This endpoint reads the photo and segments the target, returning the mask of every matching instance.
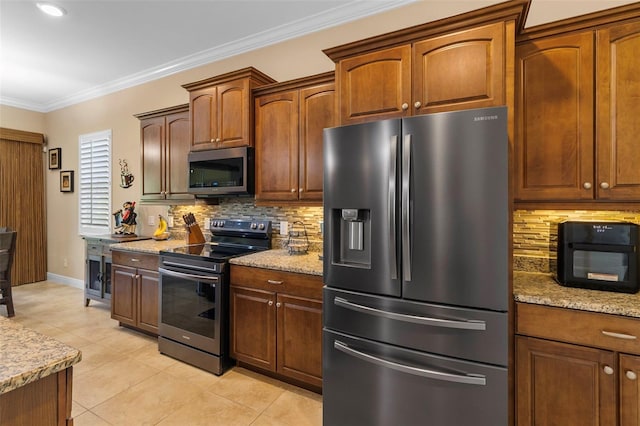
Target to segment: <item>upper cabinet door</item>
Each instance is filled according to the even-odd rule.
[[[594,49],[593,32],[583,33],[524,43],[516,47],[516,132],[514,153],[515,157],[514,164],[515,183],[514,195],[516,200],[566,200],[593,199],[594,193],[594,139],[593,135],[594,117],[593,111],[594,99]]]
[[[189,111],[168,115],[166,119],[165,137],[166,141],[166,156],[167,160],[165,163],[166,174],[165,172],[166,183],[165,187],[167,199],[191,197],[188,193],[188,172],[189,168],[187,159],[190,148],[189,129]]]
[[[191,114],[191,149],[194,150],[208,149],[214,143],[218,133],[217,106],[217,88],[213,86],[194,91],[190,93]]]
[[[257,97],[255,101],[256,109],[256,200],[282,200],[289,201],[298,199],[298,90]]]
[[[596,108],[598,151],[596,192],[598,199],[611,199],[627,201],[640,201],[640,146],[639,142],[640,128],[640,74],[638,68],[638,59],[640,55],[640,21],[614,26],[597,32],[597,80],[598,100]]]
[[[164,166],[165,162],[164,158],[165,122],[164,117],[154,117],[141,120],[141,143],[142,175],[142,199],[147,200],[160,200],[164,199],[164,190],[165,186],[164,177]]]
[[[331,83],[300,90],[300,111],[299,122],[300,127],[299,156],[299,199],[322,201],[323,187],[323,129],[336,126],[334,109],[335,97],[335,85]]]
[[[252,145],[250,136],[251,134],[249,127],[250,103],[251,95],[248,79],[241,79],[222,84],[217,87],[217,92],[218,100],[217,104],[219,129],[216,139],[219,148],[227,148],[231,147]]]
[[[504,79],[505,75],[505,24],[501,22],[481,27],[467,30],[415,43],[413,51],[413,93],[412,114],[419,114],[505,105]]]
[[[341,60],[336,66],[336,81],[340,96],[339,109],[340,120],[342,125],[368,121],[373,121],[386,118],[400,117],[410,114],[411,90],[411,45],[405,45]]]

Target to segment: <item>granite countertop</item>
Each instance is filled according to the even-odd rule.
[[[40,379],[63,370],[81,361],[81,352],[74,348],[47,336],[25,327],[15,321],[0,316],[0,394],[6,393]]]
[[[630,294],[566,287],[562,286],[556,282],[553,275],[541,273],[521,272],[514,272],[513,289],[514,299],[518,302],[530,303],[558,307],[640,318],[640,293]]]
[[[157,240],[149,239],[140,241],[126,242],[110,244],[109,246],[111,250],[118,250],[150,253],[157,254],[162,250],[183,246],[187,244],[184,239],[179,239]]]
[[[113,234],[101,234],[99,235],[83,235],[82,238],[88,241],[100,241],[104,243],[110,243],[131,242],[133,241],[148,240],[152,238],[148,236],[137,236],[139,235],[134,236],[124,235],[118,237],[114,237]]]
[[[323,272],[323,263],[319,258],[320,252],[310,252],[306,254],[289,255],[287,250],[281,249],[273,249],[231,259],[230,263],[237,265],[299,273],[322,276]]]

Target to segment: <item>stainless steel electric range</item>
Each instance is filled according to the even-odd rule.
[[[211,240],[203,244],[181,246],[160,252],[159,329],[159,351],[165,354],[219,375],[229,368],[232,362],[229,356],[229,259],[235,257],[270,248],[272,227],[270,221],[259,220],[210,219]]]

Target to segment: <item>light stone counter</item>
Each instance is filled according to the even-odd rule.
[[[162,250],[183,246],[187,244],[184,239],[175,239],[161,240],[157,241],[152,239],[138,241],[117,243],[111,244],[109,246],[111,250],[118,250],[150,253],[157,254]]]
[[[15,321],[0,316],[0,394],[3,394],[63,370],[81,361],[81,354],[79,350],[23,326]]]
[[[549,274],[524,272],[514,272],[514,279],[513,288],[514,298],[517,302],[521,302],[603,313],[627,316],[640,318],[640,293],[632,294],[574,288],[562,286],[555,281],[553,275]]]
[[[238,265],[291,272],[322,276],[323,272],[323,264],[319,257],[320,252],[310,252],[307,254],[289,255],[287,250],[281,249],[273,249],[231,259],[230,263]]]

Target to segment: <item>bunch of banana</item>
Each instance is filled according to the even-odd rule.
[[[158,240],[165,240],[169,238],[168,225],[167,221],[160,215],[157,216],[159,216],[159,220],[157,228],[154,233],[153,235],[153,239]]]

